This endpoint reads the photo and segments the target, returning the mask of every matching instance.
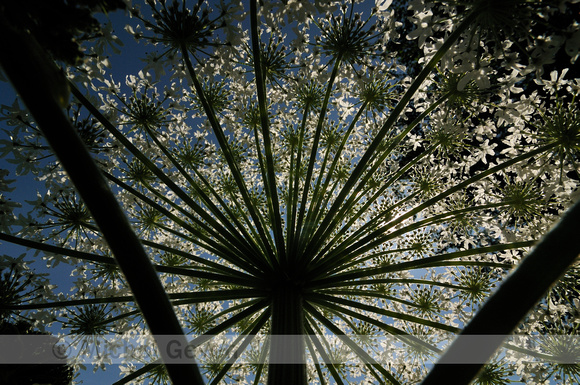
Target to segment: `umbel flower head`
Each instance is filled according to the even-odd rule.
[[[0,271],[0,324],[7,322],[12,319],[19,319],[19,310],[11,308],[36,299],[40,296],[39,292],[40,288],[31,287],[33,281],[32,272],[27,272],[19,271],[20,267],[12,263],[8,269],[4,265]]]
[[[474,384],[479,385],[506,385],[512,382],[508,378],[513,375],[513,370],[505,366],[498,362],[493,362],[495,363],[486,364],[483,369],[474,382]]]
[[[121,381],[208,383],[325,384],[358,383],[416,384],[429,380],[426,360],[437,360],[453,337],[485,313],[476,334],[488,334],[492,327],[509,327],[526,336],[548,331],[545,314],[561,319],[570,333],[579,299],[574,268],[543,298],[532,290],[555,280],[570,257],[564,249],[539,256],[548,261],[525,276],[531,284],[501,284],[522,277],[509,271],[529,265],[524,256],[572,204],[580,189],[576,166],[580,142],[577,107],[578,78],[538,80],[538,68],[507,59],[532,50],[539,23],[525,19],[533,16],[527,3],[517,0],[440,3],[373,1],[181,1],[147,0],[130,21],[139,52],[143,38],[153,43],[143,55],[163,61],[121,67],[89,47],[85,66],[67,69],[78,106],[72,109],[75,124],[86,119],[103,151],[96,151],[97,164],[66,161],[70,147],[51,156],[48,144],[63,144],[65,137],[53,141],[42,119],[34,120],[16,104],[0,108],[0,155],[17,175],[32,174],[39,198],[15,210],[0,233],[0,240],[33,249],[49,274],[62,269],[70,283],[52,287],[50,298],[28,298],[19,280],[7,279],[4,311],[24,310],[42,324],[58,323],[66,333],[82,335],[87,349],[95,337],[110,333],[122,339],[185,334],[199,365],[160,365],[165,350],[144,349],[127,358]],[[484,370],[456,383],[504,384],[514,377],[547,379],[541,366],[528,365],[527,357],[538,353],[529,346],[508,345],[496,355],[505,361],[448,367],[447,380],[477,366]],[[519,313],[523,321],[510,320],[505,312],[486,316],[486,301],[493,294],[505,309]],[[520,15],[524,18],[505,28],[518,34],[500,33],[501,25]],[[575,369],[550,374],[575,381]],[[516,296],[503,294],[502,288],[526,288]],[[65,170],[81,169],[72,186]],[[573,34],[579,24],[573,19],[563,28]],[[18,187],[1,195],[18,201]],[[557,349],[544,349],[541,358],[557,356]],[[159,77],[154,84],[147,70],[153,65]],[[389,52],[393,39],[406,50]],[[575,251],[573,236],[561,241]],[[546,41],[558,41],[558,37],[545,30]],[[102,363],[113,357],[100,349]],[[553,66],[566,66],[568,62],[554,59]],[[421,66],[415,77],[406,69]]]
[[[392,94],[395,85],[385,77],[375,75],[369,80],[363,81],[360,87],[359,97],[362,102],[366,104],[369,110],[383,111],[388,107],[392,107],[392,103],[394,102]]]
[[[543,116],[543,121],[541,126],[534,125],[538,139],[548,143],[556,144],[553,150],[553,155],[558,161],[560,165],[560,178],[562,176],[565,160],[574,165],[574,169],[578,170],[577,163],[580,152],[580,110],[574,97],[569,106],[559,101],[556,104],[554,113],[549,116]]]
[[[160,43],[166,46],[167,50],[164,54],[174,54],[184,49],[193,54],[200,53],[204,53],[207,48],[219,44],[214,41],[214,31],[221,27],[220,20],[226,12],[224,11],[214,19],[210,19],[210,12],[208,6],[202,1],[192,1],[192,7],[188,6],[186,0],[180,3],[176,0],[172,0],[170,4],[165,0],[158,1],[152,0],[145,0],[153,12],[153,21],[141,17],[139,12],[133,13],[141,19],[146,27],[156,35],[152,36],[141,36],[155,43]]]
[[[343,14],[331,16],[328,21],[319,25],[321,32],[321,37],[317,40],[316,45],[321,49],[323,53],[335,59],[339,58],[344,61],[350,63],[351,65],[364,63],[367,56],[374,54],[374,43],[381,34],[381,27],[374,24],[368,25],[371,18],[372,14],[364,21],[360,13],[354,13],[354,6],[349,7],[344,3],[341,8]]]
[[[74,310],[68,315],[68,319],[64,324],[64,326],[70,328],[72,334],[90,336],[102,335],[108,332],[107,319],[112,310],[107,308],[107,304],[93,304],[81,307]]]

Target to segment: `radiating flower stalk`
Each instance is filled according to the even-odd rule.
[[[183,330],[192,338],[200,373],[206,383],[302,384],[353,383],[419,384],[428,373],[427,363],[436,359],[540,238],[578,198],[580,145],[579,78],[566,68],[577,59],[580,27],[569,3],[509,1],[435,2],[412,1],[407,5],[416,28],[401,37],[389,1],[239,2],[149,0],[135,3],[127,27],[139,44],[149,43],[150,61],[128,74],[119,74],[105,59],[106,34],[87,46],[84,64],[66,69],[75,101],[69,108],[70,121],[89,149],[148,254]],[[75,267],[73,288],[41,302],[11,268],[0,277],[0,314],[3,319],[18,316],[56,324],[88,345],[109,332],[124,337],[151,333],[130,289],[132,282],[69,180],[29,113],[18,102],[1,108],[0,153],[18,176],[31,173],[40,181],[37,199],[19,206],[8,201],[22,186],[0,177],[0,241],[36,249],[52,269]],[[536,349],[508,344],[478,373],[475,384],[507,384],[517,375],[529,382],[580,381],[578,366],[556,362],[566,340],[555,338]],[[516,333],[577,334],[578,268],[575,264],[530,312]],[[131,382],[162,383],[176,379],[148,349],[123,367],[119,384]],[[406,75],[407,62],[385,49],[393,42],[410,44],[423,68],[414,79]],[[533,364],[517,354],[544,359]],[[546,327],[546,313],[559,320]]]

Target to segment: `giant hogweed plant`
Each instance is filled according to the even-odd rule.
[[[529,384],[579,381],[578,350],[573,340],[557,337],[576,334],[578,302],[577,208],[538,247],[534,246],[572,204],[578,184],[577,164],[580,145],[579,81],[571,69],[578,56],[580,33],[574,2],[499,1],[376,3],[323,1],[173,2],[149,0],[134,3],[125,27],[148,53],[133,73],[119,74],[105,56],[120,43],[109,27],[87,38],[83,60],[64,67],[73,96],[69,102],[65,78],[48,63],[32,37],[5,26],[3,45],[18,54],[1,64],[25,103],[2,106],[2,152],[16,176],[31,174],[40,182],[38,199],[19,205],[10,200],[10,182],[3,170],[0,240],[34,249],[52,271],[68,267],[75,281],[69,292],[56,292],[44,275],[34,274],[25,258],[3,256],[0,304],[2,321],[26,318],[46,327],[54,323],[88,343],[100,335],[186,335],[199,350],[192,365],[163,364],[164,352],[146,354],[122,367],[122,378],[116,382],[300,384],[335,383],[439,384],[452,377],[456,383],[505,384],[517,378]],[[437,365],[428,377],[426,362],[435,361],[462,328],[465,334],[507,334],[555,336],[523,347],[508,343],[494,355],[500,340],[477,365]],[[412,78],[407,75],[406,64],[423,68]]]

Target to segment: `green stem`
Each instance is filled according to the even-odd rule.
[[[269,344],[269,340],[268,340],[263,344],[262,344],[259,358],[259,362],[260,363],[256,364],[257,368],[254,380],[253,385],[259,385],[262,373],[265,366],[264,362],[266,362],[268,352],[270,348]]]
[[[231,234],[224,234],[225,237],[230,239],[231,243],[222,238],[221,234],[198,219],[194,217],[194,222],[210,233],[212,236],[216,237],[219,242],[206,236],[203,232],[195,228],[168,210],[140,192],[128,185],[112,175],[104,173],[107,178],[148,205],[164,215],[182,228],[193,234],[195,238],[189,237],[175,230],[169,229],[168,231],[188,241],[205,249],[211,253],[243,268],[247,271],[251,271],[259,275],[264,272],[257,267],[266,268],[260,259],[255,256],[253,250],[247,248],[247,244],[239,242],[237,238],[232,239]],[[165,198],[169,203],[171,201],[159,194],[159,198]],[[253,264],[248,263],[245,258],[252,260]],[[160,224],[159,228],[164,228]],[[172,206],[178,206],[173,203]],[[230,246],[234,247],[233,251]],[[241,254],[244,258],[239,257]]]
[[[334,158],[328,171],[321,191],[325,192],[328,191],[328,187],[332,178],[332,174],[338,165],[342,152],[344,149],[348,140],[358,121],[367,107],[368,102],[364,101],[357,112],[345,133],[339,146],[336,151]],[[328,197],[324,199],[324,194],[318,194],[318,192],[322,178],[319,178],[313,196],[318,198],[309,210],[309,215],[306,217],[309,218],[312,212],[318,213],[315,220],[317,224],[320,219],[320,214],[324,211],[319,208],[325,207],[334,191],[334,188],[329,191]],[[330,152],[330,145],[326,152]],[[325,170],[324,166],[320,169]],[[334,185],[336,188],[337,184]]]
[[[317,319],[330,331],[348,346],[356,355],[360,357],[367,367],[376,369],[390,381],[394,385],[401,385],[392,374],[383,368],[367,353],[353,341],[341,330],[330,321],[327,319],[310,304],[306,303],[305,308],[306,311]]]
[[[358,258],[354,258],[347,263],[343,263],[339,266],[332,270],[330,273],[334,273],[338,271],[343,271],[347,270],[352,267],[360,264],[368,260],[382,256],[390,254],[409,252],[415,249],[412,247],[406,247],[404,248],[387,250],[374,253],[370,253],[362,257]]]
[[[336,289],[330,290],[318,290],[317,293],[330,295],[353,296],[357,296],[382,299],[403,304],[410,307],[420,307],[415,303],[401,299],[397,297],[370,290],[352,289]],[[449,284],[417,279],[416,280],[410,279],[408,280],[402,279],[397,283],[410,283],[423,284],[433,286],[439,286],[459,290],[468,288]]]
[[[306,223],[311,224],[311,227],[315,228],[320,221],[325,210],[322,210],[328,203],[335,189],[338,184],[337,180],[333,187],[329,192],[328,189],[328,187],[332,178],[332,175],[339,162],[343,150],[360,117],[366,108],[368,102],[364,101],[358,111],[346,132],[344,133],[343,138],[338,148],[325,178],[324,185],[322,185],[322,178],[323,180],[322,170],[320,176],[317,180],[313,195],[313,201],[310,206],[306,218]],[[323,163],[320,169],[323,170],[326,168],[327,158],[329,155],[331,150],[331,146],[328,146]],[[308,263],[308,253],[301,253],[301,263]],[[308,238],[305,242],[310,242],[312,238]],[[325,193],[328,191],[327,197],[325,197]]]
[[[278,192],[274,167],[274,162],[269,127],[265,81],[265,74],[262,70],[262,57],[260,47],[260,39],[258,35],[258,31],[257,0],[250,0],[251,41],[254,60],[255,78],[257,91],[259,111],[266,161],[266,170],[264,185],[269,204],[270,216],[272,219],[274,237],[276,244],[277,256],[280,262],[286,260],[285,252],[286,250],[282,226],[282,221],[279,204]]]
[[[195,347],[200,346],[222,332],[234,326],[243,320],[255,314],[269,304],[269,300],[263,300],[256,303],[231,317],[225,321],[210,329],[203,334],[191,341],[190,345]],[[111,385],[122,385],[134,380],[139,377],[153,370],[161,364],[161,361],[157,360],[155,362],[148,364]],[[231,309],[226,309],[223,313],[227,313]]]
[[[156,244],[150,241],[142,240],[143,244],[151,247],[169,252],[186,257],[194,261],[208,266],[214,268],[218,272],[199,271],[182,267],[174,267],[159,265],[153,265],[157,272],[200,278],[237,285],[248,286],[254,286],[256,283],[256,278],[250,275],[244,273],[189,254],[175,249]],[[0,239],[15,244],[55,254],[65,255],[70,257],[92,262],[111,265],[118,265],[114,258],[64,248],[35,241],[25,239],[2,233],[0,233]]]
[[[272,307],[270,361],[268,368],[268,385],[286,384],[301,385],[307,385],[307,374],[304,354],[305,350],[303,337],[304,333],[304,319],[302,294],[296,286],[282,282],[273,293],[272,302]]]
[[[322,305],[323,305],[329,302],[332,303],[341,304],[353,308],[355,308],[384,316],[431,327],[444,331],[453,333],[457,333],[461,330],[452,326],[422,318],[403,313],[388,310],[350,300],[344,298],[315,293],[308,294],[308,302],[316,303]],[[345,309],[342,306],[341,311]]]
[[[193,170],[197,177],[201,180],[204,185],[210,192],[213,198],[216,199],[220,206],[224,208],[224,210],[228,215],[236,224],[242,231],[243,233],[252,244],[263,253],[265,254],[265,250],[260,248],[261,246],[258,241],[259,236],[256,231],[252,225],[251,220],[247,215],[242,215],[242,218],[247,225],[247,227],[243,226],[236,217],[236,213],[232,211],[220,195],[214,188],[208,180],[203,176],[199,170],[193,168]],[[248,230],[252,235],[246,235]]]
[[[477,248],[449,253],[391,265],[380,267],[375,267],[346,272],[317,280],[307,287],[310,289],[339,286],[348,281],[360,278],[364,278],[394,272],[423,268],[429,266],[434,266],[439,263],[450,263],[449,261],[454,259],[486,253],[522,248],[532,246],[536,241],[523,241],[507,244],[503,244]]]
[[[463,181],[421,204],[404,214],[396,217],[389,222],[382,226],[380,230],[375,231],[375,235],[380,236],[372,238],[368,236],[364,238],[365,242],[361,241],[358,242],[360,248],[355,252],[359,255],[392,238],[393,234],[399,234],[396,232],[382,236],[388,229],[398,225],[398,224],[449,196],[450,195],[486,177],[522,161],[542,153],[556,146],[556,143],[550,143],[506,161],[500,164]],[[416,226],[414,223],[411,227]],[[332,253],[335,254],[335,249]]]
[[[224,274],[229,276],[247,279],[249,281],[256,281],[255,277],[246,273],[245,272],[228,267],[223,264],[187,253],[181,250],[147,240],[142,240],[143,244],[152,248],[176,255],[181,256],[200,264],[203,265],[203,269]]]
[[[385,226],[389,227],[393,227],[402,221],[407,219],[440,201],[452,194],[470,185],[495,173],[522,161],[533,157],[547,151],[556,146],[556,143],[551,143],[542,146],[504,162],[465,180],[450,188],[430,199],[406,213],[394,219]]]
[[[254,247],[255,245],[248,242],[247,240],[251,238],[244,227],[230,211],[229,218],[224,215],[200,186],[196,183],[175,158],[165,147],[159,140],[155,134],[151,129],[148,129],[149,135],[173,165],[185,178],[189,184],[203,200],[205,204],[217,218],[229,231],[224,236],[229,239],[232,243],[237,245],[238,248],[246,249],[245,253],[255,254],[259,255],[260,254],[258,249]],[[223,206],[225,211],[227,210],[227,206]],[[236,226],[235,228],[231,223],[232,221]],[[239,232],[244,236],[238,236]]]
[[[308,322],[305,327],[308,334],[309,340],[316,348],[316,350],[321,357],[326,366],[330,372],[335,382],[340,385],[344,384],[335,366],[333,361],[330,357],[325,351],[330,351],[329,343],[326,343],[326,350],[325,348],[317,336],[323,337],[323,334],[318,327],[312,317],[308,316],[307,318]],[[311,349],[313,355],[314,357],[314,349]],[[325,342],[327,340],[322,340]]]
[[[326,382],[325,377],[321,369],[321,365],[318,360],[318,357],[316,356],[316,352],[310,338],[306,338],[306,340],[305,340],[307,348],[314,363],[315,369],[317,373],[319,381],[321,385],[326,385]]]
[[[414,128],[430,114],[434,110],[448,99],[449,95],[448,93],[441,97],[408,125],[404,131],[400,133],[391,141],[382,154],[374,163],[354,190],[352,195],[345,201],[341,207],[335,206],[336,214],[332,213],[332,207],[327,214],[327,218],[332,215],[336,215],[329,223],[329,227],[325,228],[321,224],[315,235],[311,238],[316,242],[310,242],[304,253],[306,256],[312,254],[322,246],[322,242],[328,238],[327,234],[331,234],[339,224],[343,222],[343,218],[348,216],[349,221],[330,242],[326,245],[325,250],[333,246],[340,236],[349,230],[356,220],[362,216],[370,206],[380,198],[387,189],[411,167],[435,148],[433,148],[420,154],[415,158],[411,160],[400,170],[381,186],[371,198],[366,200],[364,205],[359,209],[355,215],[347,215],[357,203],[360,189],[367,185],[368,182],[382,163],[391,153],[395,148],[408,134]],[[318,252],[319,256],[324,254],[324,252]],[[332,195],[333,190],[329,195]]]
[[[235,289],[231,290],[225,290],[190,293],[171,293],[167,295],[171,300],[182,299],[189,299],[186,303],[190,304],[195,303],[211,302],[225,300],[265,297],[268,293],[264,291],[257,291],[253,289]],[[61,308],[72,306],[79,306],[92,304],[115,303],[122,303],[135,302],[134,296],[121,296],[117,297],[90,298],[77,300],[58,301],[47,303],[38,303],[22,305],[6,305],[1,309],[20,310],[34,309]]]
[[[218,385],[219,383],[242,354],[243,352],[264,326],[268,320],[270,314],[268,310],[266,310],[249,326],[241,332],[240,336],[229,346],[224,355],[228,357],[241,340],[243,340],[239,347],[235,351],[232,356],[228,358],[222,369],[220,371],[213,379],[210,385]]]
[[[234,264],[244,269],[249,272],[253,272],[259,276],[263,276],[264,274],[262,271],[256,270],[255,266],[244,258],[248,258],[247,254],[242,257],[237,257],[235,251],[226,251],[224,255],[224,252],[218,253],[216,255],[221,257],[225,260]],[[198,240],[190,236],[184,234],[165,225],[156,222],[156,228],[162,230],[166,232],[174,235],[184,240],[193,244],[197,244]],[[221,250],[224,247],[218,244]]]
[[[275,266],[276,260],[272,240],[270,234],[265,231],[265,221],[262,215],[253,205],[246,185],[243,176],[233,155],[230,146],[223,130],[215,115],[214,110],[207,100],[201,84],[191,62],[187,48],[184,45],[181,49],[182,56],[191,81],[205,112],[220,147],[223,153],[229,168],[241,194],[242,198],[260,236],[261,244],[269,258],[264,258]]]
[[[317,158],[317,152],[319,143],[331,93],[335,81],[343,58],[340,55],[335,58],[333,67],[321,108],[310,154],[307,172],[304,184],[304,189],[301,201],[295,238],[298,244],[298,250],[303,249],[302,245],[305,237],[310,238],[309,232],[310,226],[307,222],[303,227],[304,217],[306,212],[306,208],[308,199],[308,193],[310,188],[312,175]],[[322,178],[321,174],[318,178]]]
[[[144,154],[110,122],[71,82],[69,82],[72,92],[75,97],[114,137],[122,143],[124,147],[128,150],[152,172],[187,205],[193,209],[195,213],[205,220],[216,231],[222,232],[224,234],[230,234],[211,214],[207,212],[191,198],[191,196],[180,187],[167,175],[152,162],[147,155]]]
[[[441,353],[441,350],[437,347],[423,341],[421,339],[402,330],[370,317],[356,312],[342,306],[324,301],[320,301],[319,305],[326,308],[350,326],[353,331],[357,330],[355,325],[345,316],[347,315],[376,326],[401,341],[417,349],[426,348],[434,352]]]
[[[382,145],[385,138],[396,122],[403,111],[423,82],[432,71],[445,54],[459,38],[471,25],[477,14],[473,12],[466,16],[463,22],[448,37],[429,62],[417,76],[395,108],[390,112],[389,116],[367,150],[363,155],[334,202],[324,220],[319,226],[318,233],[327,231],[327,227],[335,220],[340,217],[337,214],[349,195],[352,189],[360,182],[362,174],[369,168],[369,163],[373,160],[375,153]],[[313,239],[320,240],[320,237],[314,235]]]
[[[386,233],[392,222],[388,222],[386,225],[372,231],[374,226],[367,228],[366,224],[348,238],[338,247],[334,249],[323,258],[319,258],[321,261],[313,269],[311,274],[315,274],[324,271],[327,276],[330,268],[336,270],[340,267],[343,271],[342,264],[368,252],[378,246],[383,244],[388,241],[414,230],[444,222],[449,221],[473,211],[478,211],[505,206],[510,203],[500,202],[491,204],[478,206],[474,206],[441,214],[418,221],[387,234]],[[364,234],[364,230],[369,230],[368,234]]]
[[[310,109],[310,104],[305,104],[304,111],[300,128],[299,139],[297,149],[296,162],[296,166],[291,168],[290,172],[289,193],[289,199],[291,203],[288,210],[288,215],[290,215],[289,225],[287,229],[288,239],[287,244],[288,250],[287,255],[295,257],[297,249],[296,244],[296,238],[297,233],[296,226],[300,185],[300,171],[302,167],[302,156],[305,132],[306,125]]]

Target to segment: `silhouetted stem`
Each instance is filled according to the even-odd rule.
[[[476,376],[503,341],[520,323],[526,315],[545,294],[548,290],[567,270],[580,254],[580,202],[577,202],[564,216],[556,226],[543,238],[529,255],[523,259],[517,268],[501,285],[495,293],[489,298],[448,349],[424,380],[421,385],[436,385],[446,383],[453,377],[453,384],[468,384]],[[482,346],[473,346],[468,336],[483,335],[489,336]],[[477,363],[469,363],[451,366],[451,362],[465,361],[467,353],[477,353]]]
[[[305,347],[303,338],[304,332],[304,319],[302,295],[294,285],[282,283],[273,295],[272,304],[272,317],[271,330],[272,338],[270,350],[270,362],[268,370],[268,385],[290,384],[295,385],[307,385],[307,377],[305,361]]]
[[[0,21],[0,50],[11,55],[2,55],[0,62],[7,76],[31,113],[45,137],[75,186],[105,238],[128,283],[153,335],[173,335],[184,347],[187,342],[168,298],[154,268],[140,242],[98,168],[62,109],[68,102],[67,87],[65,79],[56,66],[32,36],[12,28]],[[191,365],[167,365],[168,374],[174,384],[204,384],[196,364]],[[165,349],[159,349],[162,356],[167,359]],[[62,90],[55,94],[55,89]]]

